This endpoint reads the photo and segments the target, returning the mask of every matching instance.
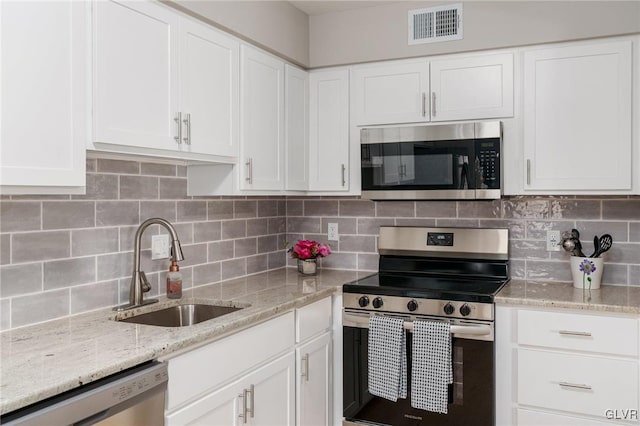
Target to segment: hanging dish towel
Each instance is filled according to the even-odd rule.
[[[374,395],[396,402],[398,398],[407,398],[407,375],[406,342],[402,319],[379,316],[371,316],[369,320],[368,355],[368,368],[369,392]]]
[[[453,383],[450,324],[446,322],[432,321],[414,321],[413,328],[412,374],[411,383],[411,406],[415,408],[443,414],[447,414],[448,394],[448,385]]]

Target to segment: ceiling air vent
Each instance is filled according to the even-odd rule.
[[[408,44],[410,45],[463,39],[462,22],[462,4],[456,4],[436,7],[410,10],[408,13]]]

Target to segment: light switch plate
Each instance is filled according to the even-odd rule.
[[[547,251],[561,251],[561,246],[559,245],[561,236],[560,235],[560,231],[558,230],[547,230]]]
[[[338,223],[328,223],[328,240],[331,241],[337,241],[339,240],[338,227]]]
[[[152,249],[151,258],[152,260],[163,259],[169,258],[169,235],[163,234],[165,235],[152,235]]]

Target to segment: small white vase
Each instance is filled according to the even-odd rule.
[[[589,289],[593,290],[601,288],[600,287],[603,270],[604,262],[603,258],[592,258],[572,256],[570,259],[573,282],[573,287],[581,289]]]
[[[315,275],[317,271],[317,259],[298,259],[298,272],[305,275]]]

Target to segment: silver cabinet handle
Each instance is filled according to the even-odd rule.
[[[302,358],[304,369],[302,373],[302,377],[304,377],[306,383],[307,382],[309,381],[309,355],[307,352]]]
[[[573,388],[587,390],[592,390],[592,387],[588,385],[584,384],[578,384],[566,382],[559,382],[558,385],[562,387]]]
[[[247,415],[248,411],[247,402],[247,395],[249,391],[248,389],[243,389],[243,393],[237,396],[242,399],[242,413],[238,416],[243,419],[243,423],[246,424],[247,422]]]
[[[185,118],[181,121],[185,124],[186,130],[186,137],[183,138],[183,140],[187,145],[191,145],[191,128],[190,117],[190,113],[185,113]]]
[[[255,412],[255,403],[254,399],[255,391],[253,383],[249,388],[248,392],[250,395],[250,404],[251,408],[247,410],[249,413],[251,418],[254,418]]]
[[[528,159],[526,161],[526,175],[527,185],[530,185],[531,183],[531,161],[532,160]]]
[[[590,337],[592,336],[591,332],[580,331],[560,330],[557,332],[561,335],[579,336],[586,337]]]
[[[250,184],[252,184],[252,158],[248,158],[245,164],[247,167],[247,174],[245,178],[246,181]]]
[[[182,113],[178,112],[176,117],[174,119],[177,125],[177,134],[174,138],[177,144],[181,144],[182,142]]]
[[[424,91],[422,94],[422,116],[425,117],[426,117],[426,94]]]
[[[431,116],[434,117],[436,116],[436,93],[434,92],[431,93],[432,97],[432,103]]]
[[[346,175],[345,177],[346,169],[345,164],[342,164],[341,167],[341,178],[342,186],[344,187],[346,184]]]

